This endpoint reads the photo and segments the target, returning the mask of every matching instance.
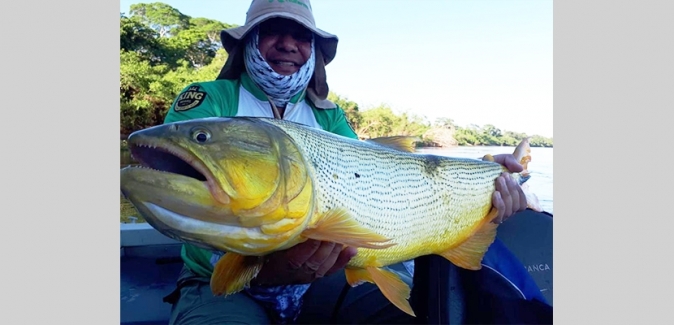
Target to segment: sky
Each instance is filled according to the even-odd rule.
[[[313,0],[312,4],[317,27],[338,36],[339,40],[336,58],[326,67],[328,84],[332,91],[357,103],[363,109],[385,104],[397,112],[406,112],[418,115],[432,121],[440,117],[449,117],[459,126],[492,124],[500,129],[548,137],[553,137],[553,0],[347,0]],[[243,25],[250,2],[245,0],[164,0],[163,2],[190,16],[210,18],[226,23]],[[150,3],[156,1],[120,0],[120,12],[128,13],[130,5],[138,3]]]

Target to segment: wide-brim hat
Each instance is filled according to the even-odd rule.
[[[338,41],[337,36],[322,30],[316,27],[311,5],[309,0],[253,0],[246,15],[246,20],[243,26],[222,30],[220,36],[223,47],[228,53],[228,58],[217,79],[236,79],[245,70],[243,58],[244,40],[250,31],[266,20],[274,18],[284,18],[292,20],[300,24],[314,33],[315,37],[315,54],[316,62],[313,75],[309,85],[320,99],[326,99],[329,90],[326,79],[325,66],[335,58]]]

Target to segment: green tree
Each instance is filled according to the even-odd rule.
[[[403,135],[422,136],[431,127],[420,117],[409,113],[395,114],[389,106],[381,105],[381,106],[366,110],[360,113],[362,120],[356,131],[361,138],[371,138],[398,135]]]
[[[124,51],[133,51],[140,55],[144,60],[153,61],[159,61],[160,57],[161,57],[162,47],[157,40],[158,35],[156,31],[150,28],[146,25],[137,17],[133,17],[129,18],[121,14],[120,19],[120,49]]]
[[[501,132],[502,131],[493,125],[489,124],[487,124],[481,128],[482,133],[492,137],[497,138],[502,136]]]
[[[130,18],[120,13],[120,133],[127,134],[136,130],[161,123],[166,112],[179,91],[192,82],[215,79],[227,58],[227,53],[222,49],[218,40],[220,30],[232,26],[212,19],[190,17],[163,3],[131,5]]]
[[[455,139],[460,146],[465,145],[476,145],[478,144],[478,140],[477,138],[478,134],[475,130],[471,129],[463,128],[457,128],[456,132],[454,134]]]
[[[436,127],[440,128],[444,128],[452,130],[456,130],[456,126],[454,120],[450,118],[446,117],[439,117],[441,118],[436,118],[434,125]]]
[[[333,92],[329,92],[327,99],[333,102],[343,109],[346,117],[349,123],[354,130],[354,131],[358,129],[362,123],[362,117],[359,111],[359,107],[357,103],[337,94]]]
[[[131,5],[130,10],[130,15],[139,17],[142,22],[157,32],[160,38],[167,38],[173,35],[179,30],[187,28],[189,25],[189,16],[183,14],[177,9],[163,3],[157,2],[147,4],[143,3]]]

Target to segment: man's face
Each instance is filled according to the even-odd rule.
[[[301,25],[291,20],[279,18],[274,18],[261,23],[259,27],[259,51],[270,66],[278,73],[284,75],[290,75],[298,71],[303,64],[307,62],[311,54],[311,44],[312,32]]]

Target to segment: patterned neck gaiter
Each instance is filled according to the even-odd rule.
[[[258,41],[259,37],[257,28],[251,32],[251,35],[244,51],[244,57],[246,70],[255,84],[263,90],[277,107],[285,107],[291,98],[305,88],[308,84],[313,74],[315,62],[314,47],[314,38],[311,42],[311,55],[307,62],[295,73],[288,76],[279,74],[271,68],[259,51],[258,46]]]

